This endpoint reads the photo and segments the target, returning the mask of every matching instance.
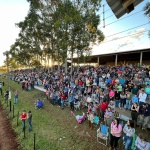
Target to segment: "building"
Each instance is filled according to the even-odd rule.
[[[127,64],[137,64],[137,63],[141,64],[145,64],[150,65],[150,48],[148,48],[146,49],[132,50],[120,52],[116,52],[107,54],[103,54],[95,55],[91,56],[91,59],[87,62],[90,63],[96,63],[100,65],[109,65],[113,66],[116,65],[120,65],[124,63]]]

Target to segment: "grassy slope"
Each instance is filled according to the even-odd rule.
[[[12,93],[17,89],[19,92],[19,104],[15,105],[15,117],[12,121],[12,125],[14,129],[18,134],[18,141],[20,142],[21,146],[20,150],[29,150],[33,149],[33,133],[36,133],[36,150],[91,150],[102,150],[106,148],[96,142],[96,132],[97,128],[95,128],[92,132],[92,130],[88,128],[87,121],[85,121],[81,124],[77,124],[76,120],[75,119],[70,113],[70,112],[69,108],[64,108],[66,109],[62,110],[56,106],[52,106],[45,98],[45,97],[44,93],[37,90],[29,91],[31,92],[23,91],[22,92],[21,85],[19,85],[15,82],[11,81],[11,87]],[[20,119],[18,127],[16,124],[17,118],[17,113],[19,110],[19,115],[24,110],[28,111],[31,110],[33,115],[33,131],[29,134],[27,128],[26,129],[26,137],[27,138],[23,139],[23,133],[21,132],[22,128]],[[34,103],[36,99],[38,99],[39,98],[43,100],[45,105],[43,109],[39,110],[35,110],[34,107]],[[7,85],[7,83],[5,83],[5,87],[2,89],[6,89]],[[77,111],[76,114],[81,114],[81,112]],[[1,80],[7,82],[6,78]],[[145,134],[148,139],[148,133],[145,133]],[[3,104],[4,108],[6,108],[6,104]],[[12,117],[12,112],[8,114],[11,115]],[[12,102],[13,100],[13,94],[12,94]],[[28,127],[27,123],[26,126]],[[59,139],[62,138],[62,140]]]
[[[66,109],[62,110],[56,106],[52,106],[45,98],[44,93],[37,90],[31,91],[32,92],[22,91],[21,86],[22,85],[19,85],[15,82],[11,81],[12,99],[12,103],[13,101],[13,94],[15,90],[19,90],[19,102],[15,107],[15,117],[16,118],[12,119],[12,124],[14,129],[18,134],[18,139],[21,144],[21,150],[31,150],[33,147],[33,133],[36,133],[36,149],[39,150],[48,150],[52,149],[53,150],[57,149],[62,150],[60,149],[71,150],[69,149],[76,150],[80,150],[97,149],[101,146],[96,142],[96,129],[92,131],[88,128],[87,124],[87,120],[81,124],[77,124],[76,120],[75,120],[74,116],[71,115],[70,112],[69,108],[64,108]],[[17,113],[19,110],[19,115],[24,110],[28,111],[31,110],[33,115],[33,130],[30,134],[26,128],[26,137],[27,138],[23,139],[23,133],[21,132],[22,128],[20,119],[19,121],[19,125],[17,127]],[[34,107],[34,103],[37,98],[41,98],[44,102],[45,106],[44,109],[39,110],[35,110]],[[7,87],[7,80],[5,79],[1,79],[6,82],[3,89],[4,91]],[[82,113],[77,111],[76,114],[80,114]],[[4,108],[6,108],[6,104],[4,102]],[[8,114],[12,116],[12,112]],[[59,139],[62,138],[62,140]]]

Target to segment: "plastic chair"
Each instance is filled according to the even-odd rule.
[[[115,111],[114,116],[114,118],[120,118],[120,116],[119,112]]]
[[[108,142],[109,135],[108,128],[109,130],[108,126],[104,125],[105,124],[100,124],[100,127],[97,131],[97,142],[105,146],[107,146]],[[100,139],[105,141],[105,143],[99,140]]]
[[[137,136],[138,135],[134,134],[133,137],[132,141],[131,150],[134,150],[135,148],[135,143]]]

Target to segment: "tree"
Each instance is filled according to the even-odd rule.
[[[71,74],[72,70],[73,58],[75,56],[79,56],[78,57],[86,55],[91,49],[91,45],[96,42],[100,42],[104,40],[104,36],[102,32],[98,28],[100,21],[100,16],[96,13],[100,8],[100,4],[101,0],[56,0],[27,0],[30,4],[30,8],[28,14],[25,18],[25,20],[18,23],[17,25],[20,29],[19,37],[16,41],[11,48],[11,53],[15,60],[21,63],[28,65],[34,64],[30,62],[36,58],[39,62],[42,58],[42,54],[48,55],[44,57],[51,57],[53,63],[56,59],[58,62],[59,69],[60,67],[60,62],[66,62],[69,57],[71,58]],[[20,58],[24,57],[24,59]],[[67,66],[66,71],[67,73]]]

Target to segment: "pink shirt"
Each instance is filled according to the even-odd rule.
[[[111,97],[114,97],[115,94],[114,91],[111,90],[109,93],[110,98]]]
[[[116,123],[115,125],[113,121],[111,124],[111,132],[119,132],[120,130],[120,133],[118,134],[112,134],[116,137],[120,137],[121,136],[122,126],[119,124],[117,129]]]

